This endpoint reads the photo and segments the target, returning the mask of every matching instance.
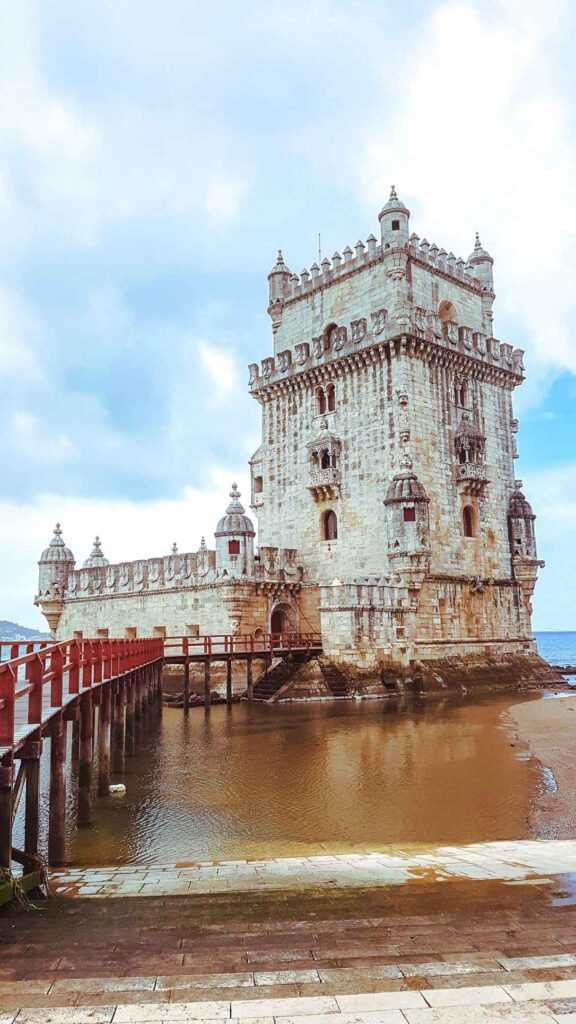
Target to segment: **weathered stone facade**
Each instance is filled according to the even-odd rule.
[[[216,549],[114,566],[94,562],[81,570],[42,558],[38,602],[60,636],[99,630],[203,634],[270,629],[275,606],[282,605],[274,621],[306,632],[320,627],[326,656],[361,667],[463,657],[533,654],[530,601],[538,570],[533,513],[514,476],[516,422],[512,409],[512,391],[523,381],[523,352],[493,338],[493,261],[478,239],[467,262],[409,233],[409,212],[393,190],[380,215],[380,241],[373,236],[294,276],[280,254],[268,280],[275,354],[250,367],[250,389],[262,409],[262,444],[250,461],[253,507],[259,522],[259,553],[254,556],[254,531],[243,511],[230,507],[216,530]]]

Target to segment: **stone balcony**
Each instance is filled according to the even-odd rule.
[[[459,490],[465,494],[478,494],[482,493],[488,481],[487,467],[481,463],[465,463],[456,465],[456,479]]]
[[[339,469],[332,466],[325,468],[318,466],[310,465],[310,481],[307,488],[312,492],[316,500],[332,499],[338,496],[340,487],[341,474]]]

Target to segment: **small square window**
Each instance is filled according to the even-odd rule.
[[[416,518],[415,511],[415,507],[405,507],[403,510],[403,518],[405,522],[415,522]]]
[[[398,220],[392,220],[392,224],[391,226],[393,231],[399,231],[400,229],[400,221]]]
[[[240,542],[237,540],[230,540],[228,543],[228,550],[229,554],[240,554]]]

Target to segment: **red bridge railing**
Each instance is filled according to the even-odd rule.
[[[162,638],[140,639],[83,639],[45,645],[29,644],[25,654],[18,656],[22,643],[13,644],[17,656],[0,663],[0,757],[3,749],[11,748],[27,734],[40,726],[71,700],[83,692],[106,681],[123,675],[163,657],[164,647]]]
[[[322,643],[321,634],[312,632],[306,633],[285,632],[258,635],[248,634],[235,634],[209,635],[198,637],[169,636],[164,638],[164,654],[165,658],[176,657],[208,657],[220,655],[249,654],[262,655],[281,650],[309,650],[313,648],[321,648]]]

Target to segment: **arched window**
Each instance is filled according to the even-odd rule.
[[[319,387],[316,391],[316,398],[317,414],[324,414],[326,411],[326,398],[325,393],[323,388]]]
[[[229,554],[233,554],[235,555],[240,553],[240,542],[237,540],[230,540],[228,543],[228,550]]]
[[[254,492],[258,494],[262,492],[263,488],[263,480],[262,476],[256,476],[254,479]]]
[[[474,509],[469,505],[465,505],[462,514],[464,536],[470,538],[475,536],[475,522]]]
[[[403,508],[403,522],[416,522],[416,510],[414,506],[409,506]]]
[[[326,391],[327,403],[327,411],[334,411],[336,407],[336,403],[335,388],[333,384],[329,384]]]
[[[323,513],[322,520],[322,539],[328,541],[337,539],[337,517],[335,512],[330,509]]]
[[[323,449],[321,455],[321,468],[326,469],[330,468],[331,462],[329,449]]]

